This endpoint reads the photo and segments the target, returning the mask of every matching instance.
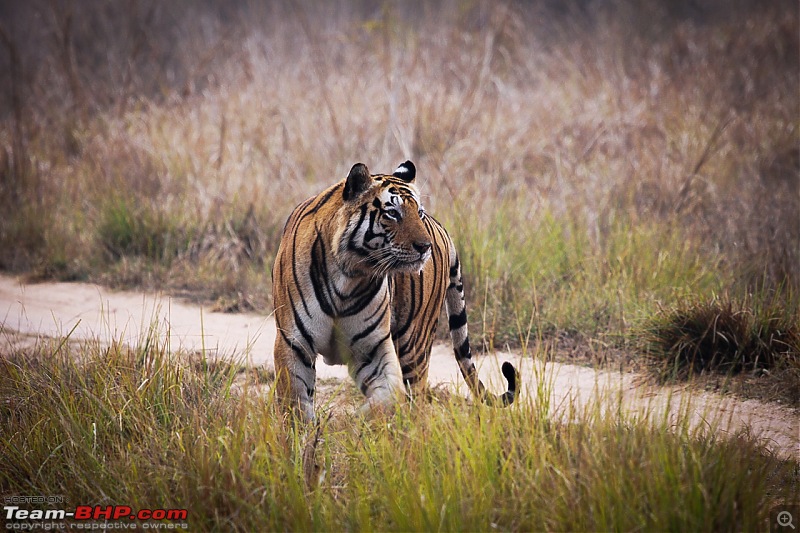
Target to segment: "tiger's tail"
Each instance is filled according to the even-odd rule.
[[[450,283],[446,292],[446,308],[449,319],[449,330],[455,353],[455,357],[464,378],[473,394],[489,406],[507,406],[514,402],[520,381],[519,373],[510,362],[504,362],[501,368],[502,373],[508,383],[508,390],[500,396],[487,391],[485,386],[479,378],[472,358],[468,335],[466,307],[460,263],[456,254],[452,253],[450,271]]]

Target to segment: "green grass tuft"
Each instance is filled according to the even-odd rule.
[[[111,261],[118,261],[124,257],[142,257],[158,264],[168,265],[178,254],[188,248],[188,240],[176,221],[170,219],[167,214],[156,208],[137,202],[136,198],[116,196],[106,202],[100,213],[100,218],[97,224],[97,236],[98,244],[107,254]]]

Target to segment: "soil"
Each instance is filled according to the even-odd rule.
[[[180,301],[159,293],[119,292],[84,283],[52,283],[26,284],[11,276],[0,275],[0,317],[2,328],[0,339],[0,356],[36,342],[37,338],[69,336],[71,340],[98,339],[103,343],[121,339],[133,345],[155,332],[172,351],[205,352],[207,356],[231,356],[250,366],[272,367],[272,350],[276,333],[272,317],[248,313],[227,314]],[[775,403],[747,400],[685,386],[656,387],[641,374],[553,362],[542,362],[516,353],[499,352],[476,358],[479,374],[490,389],[500,392],[505,388],[499,368],[503,361],[512,361],[519,370],[522,378],[521,401],[528,397],[536,401],[549,401],[553,417],[563,416],[569,405],[582,406],[597,400],[607,410],[621,410],[656,419],[688,414],[695,429],[733,435],[745,430],[762,440],[766,448],[781,457],[800,461],[800,412]],[[431,387],[443,387],[466,394],[466,388],[448,344],[436,344],[432,353],[429,380]],[[335,389],[349,377],[345,366],[327,366],[320,360],[317,365],[318,382]]]

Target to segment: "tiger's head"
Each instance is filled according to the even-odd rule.
[[[359,163],[352,167],[344,183],[342,201],[334,242],[340,265],[346,274],[379,276],[397,272],[419,272],[431,255],[432,241],[424,222],[426,215],[415,184],[416,170],[412,161],[405,161],[390,175],[370,175],[366,165]]]

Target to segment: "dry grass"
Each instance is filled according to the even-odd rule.
[[[447,223],[464,257],[472,326],[486,347],[523,343],[531,331],[587,336],[616,344],[658,312],[690,297],[705,302],[724,292],[736,298],[777,299],[795,323],[798,319],[800,240],[798,13],[791,1],[659,2],[426,3],[416,6],[343,0],[321,6],[309,3],[141,3],[122,6],[100,2],[27,3],[4,6],[0,12],[0,67],[13,74],[0,80],[0,202],[0,267],[60,279],[92,278],[114,286],[158,285],[230,309],[269,309],[269,269],[282,225],[292,206],[341,177],[356,160],[384,172],[408,157],[417,161],[428,210]]]

